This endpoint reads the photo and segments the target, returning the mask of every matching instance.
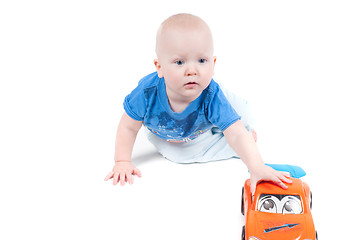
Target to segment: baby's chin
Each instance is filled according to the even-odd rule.
[[[195,86],[191,85],[193,86],[184,86],[184,90],[182,95],[185,97],[190,98],[194,100],[200,96],[204,89],[200,86],[199,85]]]

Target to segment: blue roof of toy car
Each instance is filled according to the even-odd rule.
[[[266,165],[271,167],[276,170],[279,171],[289,172],[291,176],[291,177],[298,178],[302,177],[306,175],[306,173],[301,167],[292,165],[284,164],[266,164]]]

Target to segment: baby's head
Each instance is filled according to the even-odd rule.
[[[181,14],[177,14],[170,17],[165,20],[161,25],[158,30],[156,40],[156,53],[158,57],[162,50],[168,50],[163,48],[165,48],[169,42],[167,38],[167,34],[170,34],[171,31],[177,31],[181,34],[185,33],[185,37],[189,37],[188,33],[200,33],[204,34],[204,40],[208,43],[213,53],[213,40],[211,32],[206,22],[205,22],[200,18],[196,16],[189,14],[183,13]],[[185,40],[192,40],[190,39],[182,39]]]
[[[208,26],[203,20],[196,16],[189,14],[178,14],[170,17],[162,23],[157,33],[156,46],[156,51],[157,57],[154,61],[159,77],[164,77],[166,85],[168,97],[171,98],[185,97],[191,98],[198,97],[201,93],[209,84],[214,72],[214,67],[216,59],[213,55],[213,40],[211,32]]]

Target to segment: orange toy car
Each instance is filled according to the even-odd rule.
[[[270,182],[260,182],[257,186],[254,196],[252,197],[250,189],[250,179],[246,180],[242,193],[242,213],[245,217],[245,225],[242,232],[242,240],[288,240],[299,239],[304,240],[308,239],[313,240],[317,239],[317,233],[315,230],[313,219],[311,214],[312,200],[312,195],[307,184],[296,178],[292,178],[293,184],[285,184],[289,187],[286,190],[279,187]]]

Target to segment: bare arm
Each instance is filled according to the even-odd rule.
[[[228,143],[237,154],[243,161],[246,165],[248,169],[252,172],[257,169],[259,165],[264,165],[263,161],[253,138],[251,135],[243,125],[241,121],[237,121],[229,127],[223,132],[225,136]]]
[[[119,123],[117,131],[115,146],[115,155],[114,157],[115,163],[112,171],[106,176],[105,181],[113,178],[113,184],[116,185],[119,181],[122,186],[127,182],[132,185],[133,181],[132,175],[136,175],[141,178],[141,173],[131,162],[132,151],[138,132],[142,125],[142,121],[137,121],[128,116],[126,113],[124,113]]]
[[[273,182],[283,188],[288,188],[283,182],[289,183],[293,182],[285,177],[290,175],[283,172],[277,171],[265,165],[258,150],[257,146],[252,136],[245,128],[242,123],[238,120],[223,132],[225,136],[228,143],[237,154],[243,161],[246,165],[250,172],[251,178],[251,190],[254,194],[257,183],[263,180],[268,180]]]
[[[117,131],[115,146],[115,153],[114,160],[117,162],[122,161],[126,161],[130,162],[133,148],[138,132],[142,125],[142,121],[137,121],[128,116],[128,114],[124,113],[119,123]]]

